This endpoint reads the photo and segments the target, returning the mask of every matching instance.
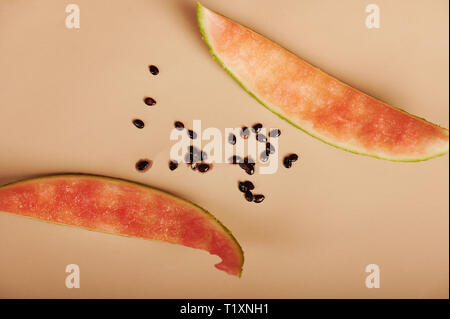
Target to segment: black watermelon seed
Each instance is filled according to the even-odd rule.
[[[259,195],[254,195],[254,197],[253,201],[256,203],[261,203],[265,198],[265,196],[261,194],[257,194]]]
[[[205,163],[202,163],[197,166],[199,171],[199,172],[204,173],[206,172],[210,169],[210,165]]]
[[[245,163],[239,163],[239,165],[247,174],[252,175],[253,175],[255,171],[254,166],[254,164],[252,163],[247,163],[243,162]]]
[[[253,195],[250,191],[246,191],[244,195],[246,200],[250,202],[254,201],[253,200]]]
[[[143,172],[147,171],[151,166],[151,162],[150,160],[142,159],[137,162],[135,166],[138,171]]]
[[[288,157],[285,157],[283,161],[283,165],[287,168],[290,168],[292,166],[292,162],[290,161]]]
[[[150,65],[149,68],[150,73],[154,75],[158,75],[159,73],[159,69],[154,65]]]
[[[248,128],[249,127],[242,127],[240,132],[240,136],[245,139],[247,139],[249,137],[250,133],[250,132]]]
[[[236,136],[232,133],[230,133],[228,138],[228,142],[233,145],[237,144],[236,143]]]
[[[245,181],[244,184],[248,190],[253,190],[255,188],[254,184],[250,181]]]
[[[263,151],[260,155],[260,160],[263,162],[267,162],[269,158],[269,155],[265,152],[267,151]]]
[[[294,162],[298,160],[298,155],[293,153],[289,155],[288,158],[290,162]]]
[[[192,139],[196,139],[197,137],[197,133],[192,130],[188,130],[188,136]]]
[[[169,168],[171,171],[175,170],[178,166],[178,162],[175,160],[171,160],[169,163]]]
[[[274,154],[275,152],[275,148],[270,143],[266,143],[266,152],[269,156],[269,154]]]
[[[267,142],[267,140],[266,136],[265,136],[262,134],[258,133],[256,136],[256,140],[260,142]]]
[[[145,99],[144,97],[144,103],[150,106],[154,105],[156,104],[156,100],[154,100],[154,99],[150,97],[146,97]]]
[[[135,119],[134,118],[133,123],[136,127],[140,129],[144,128],[145,125],[143,121],[139,119]]]
[[[182,130],[184,129],[184,124],[182,122],[178,121],[177,120],[174,124],[174,125],[176,129],[181,131]]]
[[[238,187],[240,191],[244,193],[248,191],[248,189],[245,183],[246,182],[239,182]]]
[[[252,131],[255,133],[259,133],[261,130],[263,126],[261,123],[258,123],[252,126]]]
[[[281,135],[281,131],[278,129],[274,129],[270,131],[269,136],[269,137],[274,138],[275,138]]]
[[[232,156],[228,159],[228,161],[229,163],[234,164],[242,163],[243,161],[243,160],[240,156],[234,155]]]
[[[248,175],[253,175],[255,171],[254,167],[252,166],[249,167],[245,170]]]

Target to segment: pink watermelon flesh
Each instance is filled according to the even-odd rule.
[[[447,153],[449,148],[449,135],[447,130],[386,104],[351,87],[322,72],[275,43],[245,27],[198,4],[197,11],[199,26],[204,40],[215,58],[238,83],[264,106],[296,127],[327,143],[351,152],[396,161],[416,161],[429,159]]]
[[[109,233],[163,241],[170,243],[201,249],[218,256],[223,260],[214,266],[232,275],[240,276],[244,259],[241,247],[232,235],[221,223],[205,210],[191,203],[164,192],[143,185],[112,178],[90,175],[54,175],[27,180],[0,187],[0,211],[8,212],[54,223],[76,226],[86,229]]]

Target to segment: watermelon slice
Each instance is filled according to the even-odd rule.
[[[204,7],[197,3],[197,17],[202,36],[213,56],[226,71],[252,96],[260,103],[274,113],[294,126],[319,139],[326,143],[354,153],[395,161],[422,161],[448,153],[449,145],[449,135],[447,130],[375,99],[335,79],[309,64],[275,43],[245,27]]]
[[[223,260],[214,266],[232,275],[240,276],[244,259],[242,249],[229,230],[208,212],[200,207],[162,191],[147,186],[118,179],[92,175],[64,174],[34,178],[10,184],[0,188],[0,211],[8,212],[53,223],[76,226],[83,228],[102,232],[163,241],[167,242],[205,250],[212,254],[219,256]]]

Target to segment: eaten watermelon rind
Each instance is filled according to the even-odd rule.
[[[198,2],[197,3],[197,19],[199,28],[202,38],[206,44],[211,55],[228,74],[251,96],[259,103],[267,109],[296,128],[321,141],[327,144],[354,154],[367,156],[379,159],[392,161],[395,162],[417,162],[429,160],[444,155],[449,152],[448,142],[447,144],[447,148],[439,152],[424,157],[414,158],[396,158],[381,156],[363,152],[332,143],[323,138],[312,133],[273,109],[259,98],[241,82],[235,74],[231,70],[227,68],[224,62],[217,55],[214,50],[207,34],[205,25],[204,24],[204,13],[207,9]],[[417,118],[423,121],[428,122],[424,119],[413,115],[399,108],[395,108],[401,111]],[[439,126],[442,129],[446,131],[448,137],[448,130]],[[340,81],[343,85],[350,86],[346,84]],[[220,15],[220,14],[215,12],[215,14]]]
[[[13,185],[17,185],[31,181],[36,180],[65,177],[83,177],[108,180],[109,181],[125,183],[154,191],[170,197],[175,200],[190,204],[206,215],[210,219],[229,237],[234,244],[241,258],[239,271],[236,275],[240,278],[243,270],[244,258],[244,251],[237,240],[229,229],[211,213],[202,207],[192,202],[162,190],[137,182],[133,182],[125,179],[84,173],[62,173],[58,174],[41,175],[13,182],[0,186],[0,189]],[[104,231],[100,231],[95,229],[83,227],[84,230],[93,231],[108,234],[116,235],[131,238],[135,238],[153,241],[161,241],[159,240],[151,239],[123,234]],[[80,228],[77,226],[38,219],[28,216],[13,214],[15,213],[5,212],[15,215],[43,222],[59,225]]]

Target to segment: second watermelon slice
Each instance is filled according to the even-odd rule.
[[[449,148],[449,135],[447,130],[420,118],[388,105],[345,84],[307,63],[290,52],[259,34],[237,23],[198,4],[197,9],[198,22],[202,36],[213,56],[242,87],[261,104],[294,126],[329,144],[351,152],[394,161],[418,161],[430,159],[447,153]]]

